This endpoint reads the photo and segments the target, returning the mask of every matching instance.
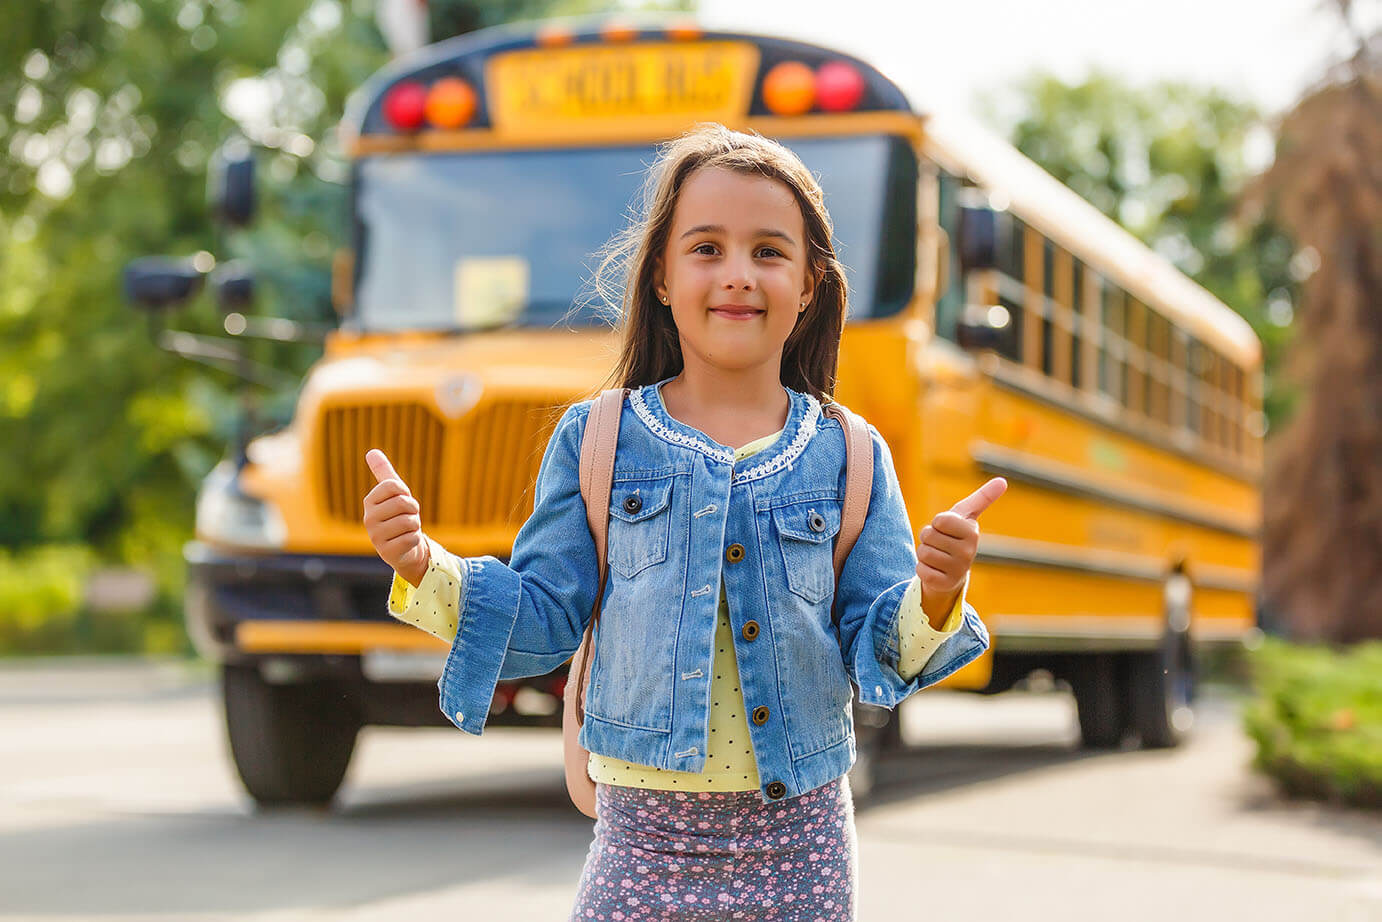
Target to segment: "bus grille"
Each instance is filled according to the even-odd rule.
[[[361,524],[363,498],[376,482],[363,457],[370,448],[383,450],[421,505],[423,528],[517,529],[532,510],[532,489],[544,448],[562,408],[556,402],[508,400],[483,404],[455,421],[444,420],[424,404],[408,402],[327,409],[323,414],[320,465],[323,507],[328,518],[354,525]]]

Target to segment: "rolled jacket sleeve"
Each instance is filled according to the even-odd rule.
[[[872,489],[867,517],[858,539],[844,565],[837,590],[840,644],[847,672],[858,688],[860,702],[891,708],[915,692],[942,679],[978,658],[989,646],[989,633],[972,607],[961,598],[962,616],[956,629],[934,644],[918,673],[908,678],[901,674],[902,660],[901,620],[908,591],[913,590],[917,562],[915,540],[889,448],[872,424],[868,425],[874,454]],[[843,496],[844,474],[839,485]]]
[[[533,512],[518,532],[508,564],[490,556],[462,559],[458,627],[439,682],[441,709],[456,726],[475,735],[483,730],[496,684],[501,680],[548,673],[569,659],[577,649],[592,612],[598,581],[596,552],[578,482],[580,444],[590,404],[588,400],[571,406],[559,421],[544,452],[535,487]]]

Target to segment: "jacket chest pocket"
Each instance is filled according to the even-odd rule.
[[[647,568],[664,561],[668,553],[668,541],[671,518],[670,507],[673,478],[669,476],[657,479],[617,482],[612,488],[608,539],[610,568],[626,579],[630,579]]]
[[[772,513],[790,591],[811,603],[819,603],[830,597],[834,592],[833,539],[840,530],[840,506],[826,499],[777,506]]]

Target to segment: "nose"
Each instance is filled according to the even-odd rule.
[[[757,286],[752,269],[752,260],[744,256],[733,256],[726,259],[723,264],[724,272],[721,286],[726,290],[738,290],[751,291]]]

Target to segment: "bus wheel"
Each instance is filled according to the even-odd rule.
[[[261,807],[328,804],[340,786],[354,749],[360,723],[352,707],[326,683],[270,684],[264,680],[255,666],[223,665],[222,686],[225,716],[232,758],[246,790]]]
[[[1128,673],[1128,698],[1131,708],[1131,722],[1144,748],[1167,748],[1177,746],[1186,739],[1194,723],[1195,671],[1189,627],[1190,583],[1183,575],[1177,574],[1168,581],[1166,591],[1167,609],[1166,628],[1157,650],[1131,655]]]
[[[1115,654],[1095,654],[1079,658],[1071,671],[1069,679],[1076,702],[1082,745],[1087,748],[1096,749],[1116,748],[1120,745],[1128,725],[1127,710],[1120,682],[1120,662]]]
[[[884,750],[889,745],[890,725],[896,722],[896,715],[886,709],[856,703],[854,709],[854,727],[856,751],[855,761],[848,773],[850,789],[854,798],[861,799],[870,795],[876,783],[878,763]]]

